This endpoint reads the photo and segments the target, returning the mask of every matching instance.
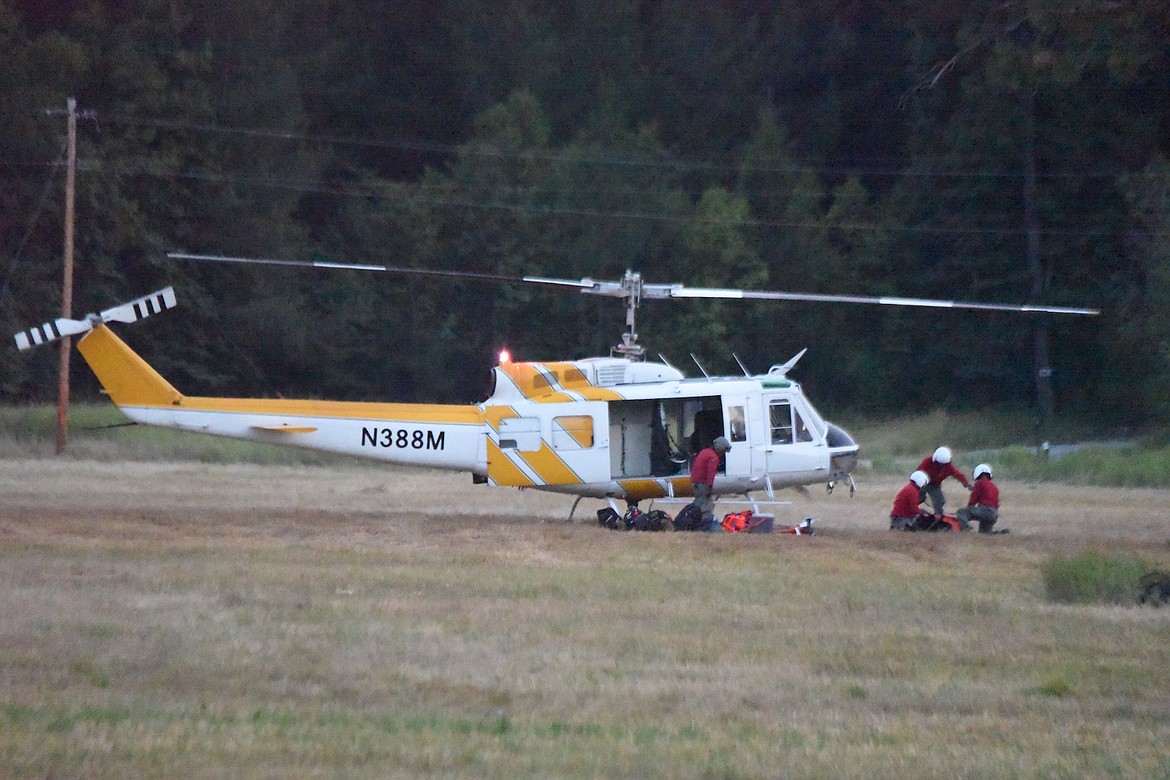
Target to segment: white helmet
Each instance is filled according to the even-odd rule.
[[[928,476],[924,471],[916,470],[910,476],[910,481],[916,484],[920,488],[924,487],[928,482],[929,478]]]
[[[952,459],[952,451],[947,447],[941,446],[933,453],[932,460],[941,464],[949,464]]]
[[[989,464],[983,463],[976,466],[973,473],[974,479],[978,479],[981,475],[986,474],[989,478],[992,477],[992,470]]]

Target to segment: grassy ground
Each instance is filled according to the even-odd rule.
[[[27,455],[0,458],[0,776],[75,776],[812,777],[1170,777],[1170,612],[1125,605],[1063,605],[1048,600],[1041,572],[1052,557],[1098,551],[1170,566],[1165,516],[1170,490],[1085,488],[1003,480],[1005,537],[892,534],[884,520],[901,478],[866,474],[855,497],[815,491],[778,511],[778,523],[817,516],[816,537],[620,533],[599,529],[585,514],[566,525],[566,498],[472,485],[465,476],[354,466],[61,459]]]
[[[1062,421],[1041,433],[1034,418],[1026,414],[989,411],[956,413],[935,410],[922,415],[894,420],[856,420],[847,425],[862,446],[862,455],[878,473],[906,475],[941,443],[953,447],[958,465],[969,474],[975,463],[990,462],[998,475],[1033,481],[1051,481],[1090,485],[1162,487],[1170,484],[1170,449],[1164,432],[1142,436],[1114,437],[1076,425],[1076,421]],[[1045,440],[1051,445],[1048,455],[1041,445]]]

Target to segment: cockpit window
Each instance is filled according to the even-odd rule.
[[[771,443],[776,444],[793,444],[793,433],[792,412],[790,402],[785,401],[773,401],[769,408],[771,435]]]
[[[820,435],[818,424],[822,424],[814,414],[802,413],[789,399],[771,401],[769,408],[771,434],[772,444],[811,443],[817,441]]]
[[[799,411],[793,409],[793,425],[795,436],[797,442],[811,442],[814,440],[813,435],[809,427],[803,420]]]

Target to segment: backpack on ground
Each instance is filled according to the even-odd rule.
[[[611,507],[606,507],[597,511],[598,522],[599,526],[613,530],[625,527],[621,516]]]
[[[702,531],[706,530],[700,509],[696,504],[692,503],[683,508],[674,519],[675,530],[680,531]]]
[[[643,513],[639,513],[634,519],[632,529],[638,531],[646,531],[655,532],[673,530],[674,528],[672,519],[669,514],[661,510],[653,510]]]
[[[960,523],[954,516],[948,515],[937,516],[929,512],[921,511],[915,519],[914,527],[908,530],[932,532],[951,532],[958,533],[962,530]]]
[[[661,531],[668,531],[675,530],[674,522],[668,513],[661,510],[652,510],[648,512],[644,512],[631,505],[624,515],[619,515],[617,511],[611,507],[606,507],[597,511],[598,522],[599,526],[612,530]]]

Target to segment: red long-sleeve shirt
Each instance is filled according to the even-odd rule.
[[[896,517],[913,517],[918,514],[920,501],[920,489],[915,483],[911,481],[904,486],[895,497],[891,516]]]
[[[938,485],[948,477],[954,477],[966,487],[970,484],[966,476],[961,472],[951,463],[942,464],[935,461],[929,456],[922,460],[917,469],[923,471],[928,475],[930,485]]]
[[[999,505],[999,493],[998,488],[990,478],[986,479],[980,479],[976,480],[973,484],[970,495],[968,506],[989,506],[998,509]]]
[[[719,467],[720,457],[714,448],[709,447],[703,449],[696,457],[691,467],[691,484],[701,484],[712,485]]]

